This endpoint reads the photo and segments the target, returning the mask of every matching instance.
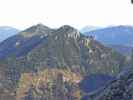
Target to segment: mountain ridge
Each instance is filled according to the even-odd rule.
[[[0,44],[0,54],[4,54],[1,57],[0,64],[2,73],[0,73],[1,76],[0,79],[2,78],[4,82],[1,82],[0,90],[3,94],[12,96],[12,97],[16,98],[16,93],[24,92],[21,87],[26,82],[22,80],[29,80],[29,76],[31,80],[37,80],[36,76],[37,77],[42,79],[43,75],[47,75],[47,70],[53,73],[56,73],[55,76],[49,76],[48,79],[50,81],[46,82],[41,81],[42,83],[38,85],[37,84],[38,88],[31,82],[26,84],[28,84],[26,92],[24,96],[25,100],[32,98],[31,100],[39,100],[43,99],[54,100],[64,100],[64,98],[68,98],[65,100],[75,100],[75,97],[77,98],[76,100],[80,100],[84,92],[80,89],[79,84],[82,80],[78,81],[78,83],[72,83],[68,81],[67,82],[63,82],[61,73],[66,73],[72,75],[78,79],[78,74],[82,78],[85,76],[103,74],[108,76],[114,76],[118,74],[125,66],[125,57],[111,49],[106,47],[97,41],[92,37],[86,36],[82,34],[76,29],[68,25],[65,25],[57,29],[52,30],[42,26],[36,25],[25,31],[27,36],[23,36],[21,33],[7,39],[7,40]],[[58,70],[62,70],[59,74],[59,79],[58,76]],[[98,78],[97,77],[93,77],[94,81]],[[42,30],[44,29],[48,29],[48,31]],[[97,88],[101,88],[100,84]],[[37,32],[36,29],[41,29]],[[68,77],[70,78],[66,80],[70,80],[72,78]],[[5,90],[8,91],[5,94]],[[6,48],[9,48],[5,51],[5,50]],[[58,90],[60,94],[57,93]],[[5,100],[10,100],[9,98]],[[101,76],[101,78],[105,76]],[[35,27],[37,26],[40,28]],[[47,34],[47,36],[44,35]]]

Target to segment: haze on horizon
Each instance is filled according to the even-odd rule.
[[[16,28],[23,29],[38,23],[42,23],[47,26],[55,28],[55,27],[59,27],[62,25],[67,24],[75,27],[80,29],[81,28],[87,25],[97,26],[101,26],[120,25],[133,25],[133,15],[132,10],[133,12],[133,6],[130,2],[130,0],[0,0],[0,26],[12,26]]]

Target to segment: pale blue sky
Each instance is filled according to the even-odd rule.
[[[116,25],[120,25],[120,24],[124,25],[128,24],[129,25],[133,25],[133,6],[130,2],[130,0],[0,0],[0,26],[6,25],[15,27],[21,29],[23,29],[30,26],[41,22],[42,23],[48,26],[53,27],[60,27],[61,25],[68,24],[73,26],[77,28],[81,28],[85,26],[86,25],[101,26]]]

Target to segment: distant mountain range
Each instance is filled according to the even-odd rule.
[[[0,42],[1,42],[6,39],[12,36],[17,34],[20,30],[17,29],[12,27],[6,26],[1,26],[0,29]]]
[[[129,46],[119,45],[107,45],[107,47],[113,48],[113,49],[122,54],[126,56],[131,56],[133,53],[133,47]]]
[[[101,29],[102,29],[102,27],[94,26],[87,26],[83,27],[80,31],[82,33],[83,33],[96,30]]]
[[[101,29],[90,31],[83,33],[88,36],[92,36],[97,40],[103,44],[105,45],[113,48],[114,46],[114,50],[115,48],[118,52],[118,49],[121,53],[124,49],[125,50],[128,49],[126,53],[125,51],[126,54],[129,50],[129,55],[131,50],[132,52],[133,47],[132,49],[133,45],[133,27],[131,26],[112,26],[114,27],[109,27]],[[121,52],[120,50],[122,50]],[[123,46],[123,49],[122,48]]]

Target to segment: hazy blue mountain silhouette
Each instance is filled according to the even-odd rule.
[[[131,26],[124,26],[120,25],[122,26],[117,26],[109,27],[102,29],[95,30],[93,31],[85,32],[84,34],[88,36],[94,36],[94,38],[103,44],[112,48],[121,53],[126,54],[124,55],[131,54],[132,49],[133,45],[133,27]]]
[[[19,31],[18,29],[12,27],[6,26],[1,26],[0,29],[0,42],[8,38],[9,37],[10,37],[17,34]]]
[[[80,31],[82,33],[83,33],[96,30],[101,29],[103,27],[93,26],[87,26],[83,27]]]
[[[115,27],[110,27],[102,29],[94,30],[95,31],[86,32],[83,34],[87,35],[91,36],[90,35],[95,37],[96,39],[97,40],[104,44],[109,44],[118,45],[133,46],[133,27],[131,26],[113,26]]]

